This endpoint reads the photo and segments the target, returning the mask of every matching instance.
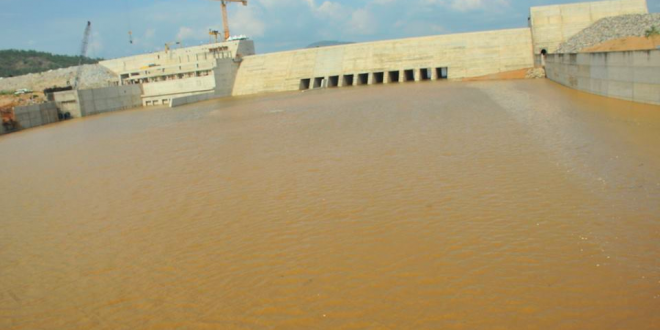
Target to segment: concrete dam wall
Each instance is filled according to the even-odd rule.
[[[353,44],[250,56],[244,58],[237,75],[233,93],[234,96],[271,92],[290,91],[317,87],[396,82],[429,79],[457,79],[483,76],[503,72],[534,67],[532,38],[530,28],[425,37]]]
[[[617,0],[538,7],[531,7],[529,28],[446,35],[362,43],[251,56],[245,57],[237,75],[233,95],[242,95],[352,85],[443,79],[460,79],[478,77],[535,67],[534,56],[540,54],[542,50],[553,52],[560,44],[602,18],[628,14],[642,14],[648,12],[646,0]]]
[[[553,54],[548,56],[546,62],[546,69],[548,78],[556,82],[571,88],[598,95],[643,103],[656,104],[660,105],[660,49],[651,51],[641,51],[569,54]]]

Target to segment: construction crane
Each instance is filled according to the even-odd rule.
[[[91,32],[91,23],[92,22],[88,21],[86,26],[82,43],[81,48],[77,71],[74,78],[74,82],[72,86],[74,90],[77,90],[79,86],[81,76],[83,69],[82,65],[88,49],[89,39]]]
[[[166,53],[170,51],[172,45],[179,45],[182,43],[178,41],[175,42],[171,42],[165,43],[165,51]]]
[[[216,30],[211,30],[210,28],[209,33],[209,35],[213,37],[214,37],[215,43],[218,43],[218,36],[220,33],[220,32]]]
[[[248,0],[212,0],[215,1],[220,1],[221,3],[223,20],[224,34],[224,41],[226,41],[230,38],[230,34],[228,20],[227,7],[227,3],[232,2],[241,3],[245,6],[247,6],[248,2]]]

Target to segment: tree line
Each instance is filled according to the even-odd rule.
[[[70,67],[78,65],[79,60],[79,56],[59,55],[31,50],[22,50],[10,49],[8,50],[0,50],[0,77],[8,77],[24,75],[26,74],[43,72],[57,69]],[[85,57],[82,64],[95,64],[102,60],[101,58],[89,58]]]

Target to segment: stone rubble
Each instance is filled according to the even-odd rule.
[[[592,47],[611,40],[629,37],[644,37],[647,30],[654,26],[660,29],[660,14],[657,13],[653,14],[641,14],[625,15],[601,19],[589,27],[572,37],[558,48],[557,53],[576,53],[585,48]]]
[[[546,73],[544,68],[540,67],[536,67],[528,70],[525,77],[527,79],[539,79],[544,78],[546,77]]]
[[[61,87],[67,86],[73,82],[78,66],[61,69],[57,69],[46,72],[25,75],[16,77],[0,79],[0,91],[13,91],[24,88],[30,89],[34,91],[39,91],[56,86]],[[115,85],[118,81],[118,77],[113,73],[101,65],[96,64],[94,65],[84,65],[79,88],[84,89],[104,87]]]

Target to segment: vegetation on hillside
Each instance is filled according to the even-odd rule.
[[[347,44],[351,44],[354,42],[334,41],[321,41],[309,45],[305,48],[315,48],[332,46],[343,45]]]
[[[652,26],[650,29],[645,32],[645,36],[648,38],[655,36],[660,36],[660,31],[656,26]]]
[[[0,77],[5,77],[18,76],[30,73],[35,73],[62,68],[65,68],[78,65],[79,60],[79,56],[57,55],[45,52],[41,52],[30,50],[17,50],[11,49],[9,50],[0,50]],[[94,64],[103,59],[97,58],[83,58],[83,64]]]

